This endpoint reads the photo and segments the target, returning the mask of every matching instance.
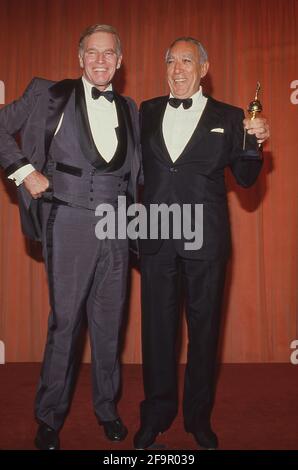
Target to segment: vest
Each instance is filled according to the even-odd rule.
[[[126,120],[127,119],[119,101],[115,99],[118,118],[118,126],[116,130],[118,145],[115,153],[110,162],[106,162],[98,151],[93,140],[88,118],[84,95],[75,96],[73,91],[64,110],[64,115],[61,127],[53,139],[49,151],[46,173],[51,182],[52,198],[67,204],[93,210],[101,203],[108,203],[116,207],[118,200],[118,196],[126,195],[130,173],[131,159],[133,152],[134,144],[131,137]]]

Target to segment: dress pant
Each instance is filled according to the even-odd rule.
[[[118,339],[127,287],[128,247],[128,240],[98,240],[95,235],[96,218],[93,211],[54,203],[43,203],[41,208],[43,225],[43,253],[47,269],[51,311],[49,316],[47,341],[35,405],[36,418],[57,431],[62,426],[70,404],[78,363],[78,348],[82,331],[82,327],[87,317],[91,348],[94,411],[101,421],[115,420],[118,416],[115,405],[115,400],[119,387]]]
[[[141,259],[142,287],[142,325],[143,371],[145,399],[141,404],[141,423],[144,427],[148,425],[157,431],[165,431],[171,424],[177,413],[178,408],[176,343],[179,320],[181,283],[184,287],[186,316],[188,331],[188,348],[184,387],[183,407],[185,428],[188,432],[205,429],[209,426],[214,397],[216,360],[220,322],[220,315],[224,286],[226,260],[199,260],[187,259],[178,255],[172,240],[165,240],[157,253],[143,255]]]

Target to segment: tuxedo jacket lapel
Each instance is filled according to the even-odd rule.
[[[82,151],[85,156],[90,162],[95,167],[101,163],[102,156],[99,153],[94,141],[92,134],[88,116],[85,96],[84,87],[82,80],[81,79],[76,83],[75,92],[75,104],[76,120],[78,136],[79,141]]]
[[[47,114],[45,133],[45,155],[47,156],[54,134],[64,109],[76,84],[80,80],[66,79],[55,84],[51,87],[49,89],[48,116]]]
[[[216,128],[221,116],[212,98],[208,97],[207,103],[200,119],[190,139],[186,145],[180,156],[176,159],[175,164],[181,163],[193,149],[194,147],[198,146],[206,134],[209,133],[212,128]],[[170,156],[164,140],[163,132],[162,128],[164,116],[168,100],[168,96],[163,96],[156,106],[152,119],[153,125],[154,127],[152,133],[152,145],[158,152],[168,163],[173,164],[173,162]],[[155,119],[157,115],[159,119]]]
[[[131,116],[127,102],[123,97],[115,92],[114,94],[117,113],[118,121],[118,133],[117,131],[118,140],[120,140],[120,136],[122,137],[121,141],[127,141],[127,133],[129,133],[133,141],[134,139],[133,126]]]
[[[152,116],[153,131],[152,132],[151,144],[161,157],[161,158],[166,160],[168,163],[173,164],[166,145],[163,134],[163,121],[165,112],[167,105],[168,100],[168,96],[163,96],[156,105],[156,107],[153,111]]]
[[[118,146],[116,152],[126,156],[127,151],[128,133],[132,136],[132,125],[131,118],[126,100],[120,95],[114,92],[114,96],[117,114],[118,122],[118,126],[116,130],[118,141]]]
[[[202,114],[194,131],[190,139],[181,154],[176,161],[177,164],[181,162],[188,154],[192,152],[193,148],[199,145],[201,140],[209,133],[212,128],[216,128],[221,116],[212,98],[208,97],[208,100]]]

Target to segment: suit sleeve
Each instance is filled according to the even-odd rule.
[[[261,170],[263,163],[262,153],[258,146],[257,142],[254,136],[246,134],[246,142],[250,150],[244,154],[243,149],[244,130],[243,126],[244,112],[238,108],[234,113],[231,123],[231,127],[232,151],[230,165],[231,170],[238,184],[244,187],[249,187],[254,184]]]
[[[36,83],[36,79],[33,79],[28,86],[21,98],[4,107],[4,108],[0,110],[0,164],[4,169],[7,176],[10,175],[20,168],[30,163],[21,150],[15,139],[15,135],[21,130],[33,109],[35,102],[35,95],[34,91]]]
[[[144,176],[143,169],[142,150],[142,141],[141,137],[142,133],[142,117],[144,109],[144,103],[141,103],[139,111],[139,120],[140,138],[140,171],[138,179],[138,184],[142,186],[144,185]]]
[[[132,162],[131,173],[131,177],[129,181],[128,189],[128,193],[131,197],[131,200],[135,202],[137,201],[137,184],[138,186],[141,170],[141,159],[140,138],[139,119],[139,115],[138,108],[135,102],[131,98],[125,97],[128,104],[130,112],[133,135],[135,143],[135,148],[134,157]]]

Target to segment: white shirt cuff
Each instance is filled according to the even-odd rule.
[[[8,175],[8,179],[13,180],[17,186],[21,185],[26,177],[36,169],[30,164],[26,164],[17,170],[9,176]]]

